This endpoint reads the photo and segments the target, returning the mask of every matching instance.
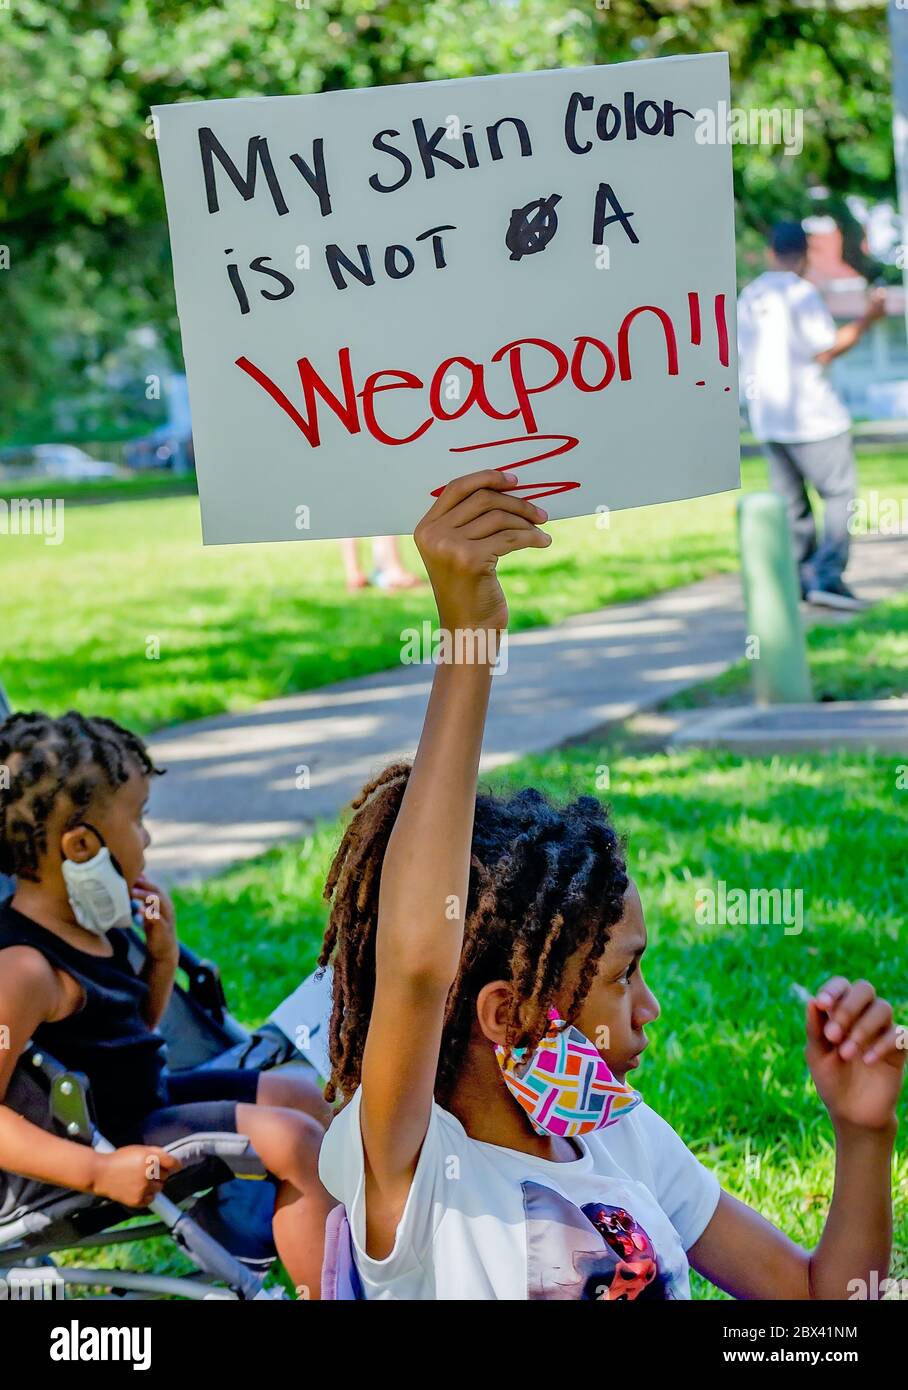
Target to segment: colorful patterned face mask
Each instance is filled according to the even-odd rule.
[[[536,1133],[569,1138],[599,1130],[615,1123],[635,1109],[642,1099],[640,1094],[616,1079],[592,1043],[573,1025],[565,1027],[556,1010],[549,1011],[550,1028],[530,1057],[527,1048],[514,1048],[509,1058],[500,1044],[494,1050],[508,1090],[528,1116]]]

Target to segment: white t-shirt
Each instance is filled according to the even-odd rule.
[[[392,1253],[380,1261],[365,1254],[364,1162],[360,1126],[360,1090],[349,1103],[334,1119],[322,1144],[319,1168],[322,1183],[347,1209],[356,1266],[367,1299],[428,1300],[623,1299],[690,1299],[689,1269],[685,1251],[700,1237],[715,1211],[720,1191],[717,1178],[700,1163],[665,1121],[643,1103],[613,1126],[574,1141],[582,1155],[574,1162],[555,1162],[472,1139],[453,1115],[435,1103]]]
[[[850,429],[850,415],[815,357],[835,345],[836,325],[817,289],[804,278],[790,271],[769,271],[745,288],[738,301],[738,329],[741,382],[753,433],[761,441],[808,442],[830,438]]]

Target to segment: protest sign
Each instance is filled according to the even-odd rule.
[[[154,108],[170,228],[206,542],[262,541],[410,532],[439,488],[453,476],[482,467],[517,469],[523,496],[541,498],[553,519],[699,495],[739,485],[732,156],[714,114],[729,97],[727,55],[709,54],[605,66],[296,96],[188,103]]]

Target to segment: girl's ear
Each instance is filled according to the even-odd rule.
[[[508,981],[498,980],[483,986],[477,997],[476,1011],[479,1027],[483,1035],[493,1044],[502,1045],[506,1042],[506,1024],[511,1001],[511,986]]]
[[[77,826],[64,832],[60,840],[61,857],[77,863],[83,863],[94,857],[99,851],[98,836],[84,826]]]

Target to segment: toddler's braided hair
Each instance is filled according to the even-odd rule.
[[[568,962],[579,955],[580,971],[572,999],[562,1015],[573,1022],[590,988],[611,927],[622,917],[628,881],[622,846],[602,804],[590,795],[559,806],[534,789],[527,789],[505,797],[477,795],[463,946],[459,971],[448,997],[436,1084],[436,1100],[445,1105],[449,1099],[468,1046],[478,993],[485,984],[501,978],[513,982],[512,1001],[507,1025],[509,1046],[535,1046],[547,1030],[549,1009],[561,987]],[[410,765],[396,762],[365,787],[352,804],[353,814],[331,867],[324,893],[333,904],[318,966],[333,962],[334,978],[330,1040],[332,1074],[325,1096],[349,1098],[360,1083],[362,1058],[374,997],[378,898],[383,859],[409,777]]]
[[[105,790],[114,791],[126,781],[134,768],[146,775],[159,772],[142,740],[110,719],[98,717],[90,718],[71,710],[57,719],[40,712],[15,713],[0,724],[0,770],[7,773],[0,781],[0,872],[35,881],[38,877],[38,865],[47,848],[47,824],[59,800],[65,797],[73,813],[66,823],[74,827],[97,796]]]

